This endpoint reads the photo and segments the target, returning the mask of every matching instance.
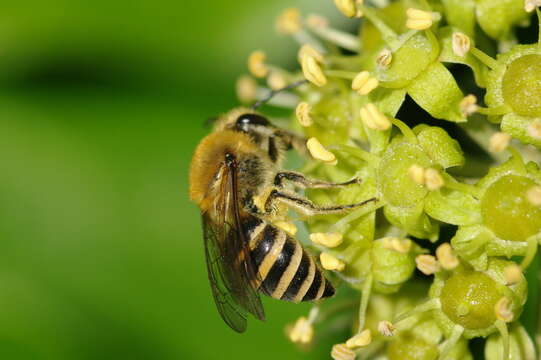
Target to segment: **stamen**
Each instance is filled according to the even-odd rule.
[[[311,342],[314,334],[314,330],[311,322],[305,317],[300,317],[296,322],[292,329],[290,330],[288,335],[290,340],[294,343],[307,344]]]
[[[357,8],[354,0],[334,0],[334,2],[339,11],[347,17],[351,18],[356,16],[357,12]]]
[[[304,57],[307,56],[314,57],[317,62],[322,63],[324,62],[324,58],[322,54],[311,45],[309,44],[305,44],[300,48],[298,52],[298,58],[300,63]]]
[[[507,285],[513,285],[521,281],[522,279],[522,271],[521,267],[515,264],[507,266],[504,270],[504,277]]]
[[[277,227],[283,230],[287,233],[293,236],[296,235],[296,234],[298,230],[296,226],[296,225],[291,222],[283,221],[277,221],[273,224]]]
[[[310,82],[319,87],[323,86],[327,83],[327,79],[323,71],[315,57],[305,54],[301,59],[301,65],[304,76]]]
[[[386,320],[383,320],[378,323],[378,332],[380,332],[383,336],[388,337],[390,337],[394,335],[395,327],[391,322]]]
[[[464,57],[469,52],[471,45],[471,40],[466,34],[458,32],[454,32],[452,36],[452,47],[454,54],[460,57]]]
[[[283,74],[279,71],[272,71],[268,77],[267,79],[267,83],[269,87],[273,90],[279,90],[285,88],[288,84],[287,80],[286,79]]]
[[[439,271],[440,269],[440,265],[434,256],[430,255],[418,255],[415,260],[417,267],[423,274],[427,275],[431,275]]]
[[[387,69],[390,65],[392,61],[392,53],[390,49],[385,48],[380,52],[376,58],[376,62],[377,66],[383,69]]]
[[[390,128],[392,124],[382,112],[373,104],[369,103],[360,110],[360,115],[361,119],[367,127],[374,130],[378,130],[382,131],[386,130]]]
[[[495,132],[491,137],[489,143],[489,151],[494,153],[498,153],[504,151],[509,145],[511,138],[509,134],[501,132]]]
[[[478,111],[477,99],[475,95],[471,94],[470,94],[466,96],[460,101],[459,106],[460,111],[464,117],[467,117],[473,114]]]
[[[412,164],[408,170],[408,176],[416,183],[420,185],[424,185],[425,181],[425,169],[419,165],[415,164]]]
[[[425,185],[428,190],[433,191],[439,190],[440,188],[444,186],[445,183],[443,178],[440,174],[436,169],[429,168],[425,170]]]
[[[347,347],[346,344],[337,344],[333,346],[331,353],[331,357],[335,360],[355,360],[356,357],[356,353]]]
[[[438,17],[434,13],[418,9],[412,8],[407,9],[407,17],[406,28],[414,30],[425,30],[431,27],[433,23]]]
[[[338,246],[342,244],[343,240],[343,235],[340,233],[313,233],[311,234],[310,235],[310,239],[313,243],[317,244],[322,245],[328,248],[333,248]]]
[[[328,26],[328,22],[321,17],[306,21],[307,27],[315,34],[320,37],[338,46],[351,51],[355,52],[359,52],[359,39],[358,37],[347,32],[336,29]]]
[[[370,329],[366,329],[361,332],[346,341],[346,346],[351,349],[353,349],[367,346],[368,345],[372,342],[372,338]]]
[[[296,8],[288,8],[281,13],[278,17],[276,21],[276,28],[279,33],[290,35],[294,34],[298,32],[302,29],[301,16],[300,11]]]
[[[320,254],[320,260],[322,267],[326,270],[333,270],[340,271],[344,270],[345,266],[345,263],[334,256],[332,254],[324,252]]]
[[[250,103],[256,100],[257,96],[257,92],[258,86],[256,81],[251,76],[247,75],[242,75],[244,76],[239,77],[236,83],[236,91],[237,97],[241,103]]]
[[[412,244],[411,240],[407,239],[403,239],[394,237],[386,237],[388,238],[383,238],[383,246],[387,249],[393,250],[398,252],[401,253],[408,253],[411,249]]]
[[[306,102],[300,102],[296,108],[295,113],[296,113],[296,117],[301,126],[306,127],[312,126],[313,122],[310,113],[312,109],[311,105],[310,105]]]
[[[535,139],[540,140],[541,138],[541,121],[534,121],[528,126],[527,131],[528,135],[534,138]]]
[[[533,12],[536,8],[541,6],[541,0],[525,0],[524,3],[524,10],[527,12]]]
[[[269,72],[269,67],[265,64],[266,58],[266,54],[262,51],[258,50],[251,53],[248,59],[248,68],[251,74],[258,78],[263,78],[267,76]]]
[[[508,297],[503,297],[495,304],[495,308],[494,308],[496,316],[498,319],[503,321],[507,323],[513,321],[514,315],[511,305],[511,301]]]
[[[307,147],[311,155],[316,159],[324,162],[331,165],[336,165],[337,160],[334,154],[326,149],[316,138],[312,137],[307,142]]]
[[[526,195],[528,200],[532,205],[537,206],[541,206],[541,186],[533,186],[527,191]]]
[[[371,77],[369,71],[362,71],[355,77],[352,83],[352,89],[356,91],[361,95],[366,95],[378,87],[379,83],[378,79],[374,77]]]
[[[436,249],[436,255],[439,262],[444,269],[448,270],[452,270],[456,268],[459,264],[459,260],[454,253],[452,248],[449,243],[445,243],[441,245]]]

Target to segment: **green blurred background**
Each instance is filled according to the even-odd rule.
[[[25,0],[0,4],[0,359],[272,359],[327,358],[331,339],[307,354],[299,351],[283,337],[284,324],[307,312],[308,307],[265,299],[268,322],[250,321],[248,333],[239,335],[228,329],[216,312],[207,281],[198,209],[187,201],[189,160],[196,143],[205,135],[204,120],[237,105],[234,94],[234,79],[245,70],[245,58],[252,49],[268,49],[271,62],[294,66],[296,44],[274,33],[274,18],[285,6],[299,6],[303,11],[325,13],[333,19],[340,18],[331,1],[289,0],[208,0],[204,2],[181,0],[51,0],[47,1]]]

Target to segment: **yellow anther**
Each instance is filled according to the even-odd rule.
[[[266,54],[262,51],[258,50],[251,53],[248,59],[248,68],[251,74],[258,78],[263,78],[267,76],[269,72],[269,69],[265,62],[266,60]]]
[[[534,138],[535,139],[541,139],[541,121],[534,121],[528,125],[527,131],[528,135]]]
[[[431,27],[435,18],[434,13],[418,9],[410,8],[407,11],[407,16],[406,27],[413,30],[423,30],[427,29]]]
[[[430,255],[418,255],[415,260],[416,262],[417,267],[423,274],[427,275],[431,275],[439,271],[440,270],[440,266],[438,262],[434,256]]]
[[[257,82],[251,76],[247,75],[242,75],[244,76],[239,77],[236,83],[236,91],[237,97],[241,103],[249,103],[256,100],[257,92]]]
[[[316,138],[312,137],[312,138],[308,139],[307,144],[306,144],[309,151],[313,158],[324,162],[331,165],[336,165],[337,160],[334,154],[326,149]]]
[[[383,131],[389,129],[392,125],[388,118],[373,104],[369,103],[363,107],[360,111],[360,115],[361,119],[366,126],[371,129],[375,130],[379,130]]]
[[[286,79],[282,73],[278,71],[272,71],[268,77],[267,79],[267,83],[269,87],[273,90],[278,90],[282,89],[288,85],[286,84],[288,84]]]
[[[376,60],[376,64],[381,68],[385,69],[389,67],[392,61],[392,53],[390,49],[385,48],[377,55]]]
[[[420,185],[424,185],[425,183],[425,169],[419,165],[415,164],[414,164],[409,167],[408,172],[408,176],[416,183]]]
[[[288,8],[281,13],[278,17],[276,21],[276,28],[279,33],[288,34],[294,34],[300,31],[302,27],[300,11],[296,8]]]
[[[313,339],[314,331],[312,324],[306,317],[300,317],[296,322],[290,331],[288,335],[290,340],[295,343],[306,344],[310,343]]]
[[[513,264],[508,266],[504,269],[504,278],[506,282],[507,285],[513,285],[521,281],[523,277],[522,273],[522,269],[517,264]]]
[[[512,310],[512,304],[510,299],[506,297],[502,297],[495,305],[494,310],[495,310],[495,314],[498,319],[503,321],[505,322],[509,322],[513,321],[514,317],[514,314]]]
[[[324,62],[324,58],[322,54],[309,44],[305,44],[299,49],[298,56],[299,61],[302,62],[302,60],[305,56],[309,56],[314,58],[317,62],[322,63]]]
[[[525,0],[524,3],[524,10],[527,12],[533,12],[537,7],[541,6],[541,0]]]
[[[427,169],[426,169],[424,174],[425,178],[425,185],[428,190],[433,191],[437,190],[444,186],[445,183],[443,178],[440,173],[435,169],[429,168]]]
[[[321,28],[328,27],[329,23],[328,19],[323,16],[316,14],[309,14],[306,20],[306,23],[309,27],[314,28]]]
[[[378,332],[380,332],[383,336],[390,337],[394,335],[395,327],[392,323],[386,320],[383,320],[378,323]]]
[[[344,270],[345,266],[345,263],[334,256],[332,254],[324,252],[320,254],[320,260],[322,267],[326,270],[333,270],[340,271]]]
[[[511,138],[509,134],[501,132],[497,132],[491,136],[489,143],[489,151],[494,153],[498,153],[504,151],[509,145]]]
[[[306,127],[312,126],[313,122],[310,113],[312,109],[311,105],[310,105],[306,102],[300,102],[297,106],[295,111],[296,115],[296,117],[301,126]]]
[[[534,186],[527,190],[526,196],[528,200],[532,205],[537,206],[541,206],[541,186]]]
[[[357,10],[355,16],[355,17],[360,18],[364,16],[364,14],[362,10],[361,11],[361,7],[364,3],[364,0],[356,0]]]
[[[346,341],[346,346],[351,349],[355,349],[357,348],[364,347],[370,344],[372,341],[371,331],[368,329],[366,329],[351,338]]]
[[[454,54],[460,57],[464,57],[469,52],[471,45],[471,41],[469,37],[465,34],[460,32],[455,32],[452,36],[452,47]]]
[[[469,94],[462,99],[459,104],[459,108],[463,116],[466,117],[470,116],[478,110],[477,99],[475,95],[471,94]]]
[[[356,353],[347,347],[346,344],[337,344],[333,346],[331,353],[331,357],[335,360],[355,360],[356,357]]]
[[[320,65],[315,57],[305,54],[301,60],[301,65],[304,77],[309,81],[315,85],[319,87],[326,85],[327,79]]]
[[[351,18],[356,16],[357,12],[357,8],[355,2],[355,0],[334,0],[334,2],[339,11],[347,17]]]
[[[366,95],[378,87],[379,83],[378,78],[372,77],[368,71],[362,71],[356,76],[352,82],[352,89],[356,91],[361,95]]]
[[[310,235],[310,239],[313,243],[317,244],[322,245],[328,248],[333,248],[338,246],[343,243],[343,238],[342,234],[338,233],[313,233],[311,234]]]
[[[295,224],[285,221],[277,221],[273,224],[277,227],[283,230],[289,234],[293,236],[296,235],[296,234],[298,230]]]
[[[444,269],[448,270],[452,270],[456,268],[459,264],[459,259],[454,253],[453,249],[449,243],[444,243],[436,249],[436,255],[439,262]]]
[[[383,247],[392,250],[402,253],[408,253],[411,249],[412,244],[411,240],[393,237],[382,238],[383,243]]]

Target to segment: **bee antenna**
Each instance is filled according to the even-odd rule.
[[[275,90],[271,90],[267,96],[262,99],[258,100],[254,105],[252,105],[251,109],[255,111],[256,110],[260,107],[265,104],[273,98],[273,97],[281,92],[289,90],[295,88],[304,84],[308,82],[305,78],[304,80],[297,81],[289,85],[279,89]]]

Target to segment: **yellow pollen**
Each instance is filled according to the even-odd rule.
[[[249,103],[256,100],[257,92],[257,82],[251,76],[247,75],[242,75],[244,76],[239,77],[236,83],[236,91],[237,97],[241,103]]]
[[[408,172],[408,176],[416,183],[420,185],[424,185],[425,181],[425,169],[419,165],[415,164],[414,164],[409,167]]]
[[[269,67],[265,64],[266,58],[266,54],[262,51],[257,50],[251,53],[248,59],[248,68],[251,74],[258,78],[263,78],[267,76],[269,72]]]
[[[314,334],[314,330],[312,325],[310,321],[305,317],[300,317],[296,322],[291,330],[290,330],[288,335],[290,340],[294,343],[307,344],[311,342]]]
[[[305,54],[301,59],[301,65],[304,77],[309,81],[315,85],[319,87],[326,85],[327,79],[321,67],[315,57]]]
[[[310,234],[310,239],[313,243],[317,244],[322,245],[328,248],[333,248],[338,246],[342,244],[343,240],[343,238],[342,234],[338,233],[314,233]]]
[[[498,153],[504,151],[509,145],[511,138],[509,134],[501,132],[497,132],[491,136],[489,143],[489,151],[494,153]]]
[[[528,125],[527,131],[528,135],[534,138],[535,139],[540,140],[541,138],[541,121],[533,121],[532,123]]]
[[[392,53],[390,49],[385,48],[380,52],[376,58],[376,64],[381,68],[385,69],[389,67],[392,61]]]
[[[459,108],[464,117],[468,117],[474,113],[478,110],[477,99],[475,95],[471,94],[469,94],[462,99],[459,104]]]
[[[329,26],[329,22],[328,19],[323,16],[316,14],[311,14],[307,16],[306,23],[309,27],[316,28],[324,28]]]
[[[509,322],[513,321],[514,315],[514,314],[511,307],[511,301],[508,297],[503,297],[495,304],[495,308],[494,308],[496,316],[499,320],[501,320],[505,322]]]
[[[301,18],[300,11],[296,8],[288,8],[281,13],[278,17],[276,21],[276,28],[279,33],[288,34],[294,34],[298,32],[302,29]]]
[[[324,62],[324,58],[322,54],[309,44],[305,44],[299,49],[298,56],[299,61],[302,62],[302,60],[305,56],[309,56],[314,58],[317,62],[322,63]]]
[[[308,140],[306,145],[312,157],[316,159],[324,162],[331,165],[336,165],[337,160],[334,154],[326,149],[316,138],[313,137]]]
[[[433,191],[437,190],[444,186],[444,181],[441,175],[436,169],[429,168],[425,170],[425,185],[428,190]]]
[[[346,346],[351,349],[360,348],[360,347],[364,347],[370,344],[372,341],[371,331],[368,329],[366,329],[351,338],[346,341]]]
[[[396,251],[400,253],[407,253],[411,250],[411,246],[412,246],[411,240],[407,239],[403,239],[394,237],[386,237],[388,238],[383,238],[383,246],[387,249]]]
[[[289,234],[293,236],[296,235],[296,234],[298,230],[295,224],[285,221],[277,221],[273,224],[277,227],[283,230]]]
[[[434,256],[430,255],[418,255],[415,260],[416,262],[417,267],[423,274],[427,275],[431,275],[439,271],[440,270],[440,266],[438,262]]]
[[[465,34],[460,32],[455,32],[452,36],[452,47],[454,54],[460,57],[464,57],[469,52],[471,45],[471,41],[469,37]]]
[[[331,353],[331,357],[335,360],[355,360],[356,356],[356,353],[354,352],[345,345],[347,344],[337,344],[333,346]]]
[[[357,12],[357,10],[356,5],[354,0],[334,0],[334,2],[339,11],[347,17],[351,18],[356,16]]]
[[[320,254],[320,260],[322,267],[326,270],[333,270],[340,271],[344,270],[345,266],[345,263],[334,256],[332,254],[324,252]]]
[[[423,30],[427,29],[431,27],[435,18],[434,13],[422,10],[411,8],[407,9],[407,16],[406,27],[413,30]]]
[[[386,320],[383,320],[378,323],[378,332],[380,332],[383,336],[390,337],[394,335],[395,327],[392,323]]]
[[[312,126],[313,122],[310,113],[312,109],[311,105],[310,105],[306,102],[300,102],[297,106],[295,111],[296,115],[296,117],[301,126],[306,127]]]
[[[267,83],[272,90],[277,90],[282,89],[287,86],[287,81],[283,74],[278,71],[272,71],[267,79]]]
[[[360,115],[361,119],[366,126],[371,129],[383,131],[389,129],[392,125],[388,118],[373,104],[369,103],[363,107],[360,111]]]
[[[522,270],[519,265],[513,264],[508,266],[504,269],[504,277],[507,285],[513,285],[521,281],[522,279]]]
[[[459,265],[459,259],[455,255],[451,246],[449,243],[444,243],[436,249],[436,255],[439,262],[444,269],[448,270],[452,270]]]
[[[356,76],[352,82],[352,89],[356,91],[361,95],[366,95],[378,87],[379,83],[378,79],[374,77],[371,77],[368,71],[362,71]]]
[[[526,196],[528,200],[532,205],[537,206],[541,206],[541,186],[533,186],[527,191]]]

